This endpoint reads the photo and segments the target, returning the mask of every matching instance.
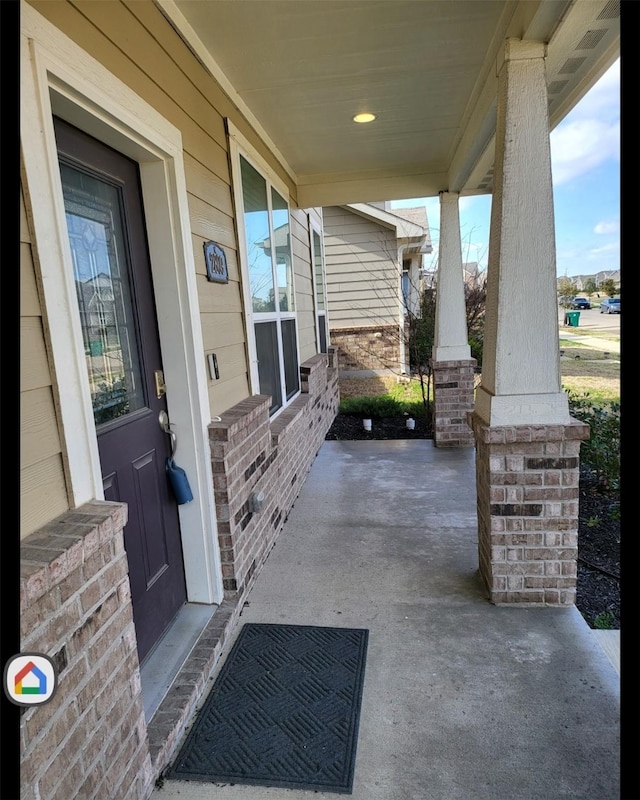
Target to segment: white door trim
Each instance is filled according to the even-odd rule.
[[[39,263],[65,447],[65,465],[72,508],[95,498],[104,499],[93,412],[90,399],[66,224],[52,117],[53,113],[139,162],[170,421],[179,439],[176,459],[188,474],[195,500],[179,508],[188,601],[219,604],[224,599],[207,426],[211,421],[180,131],[99,63],[26,3],[21,3],[21,131],[23,182],[30,201],[34,239],[34,257]]]

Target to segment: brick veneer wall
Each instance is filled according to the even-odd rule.
[[[579,459],[580,441],[589,438],[589,426],[576,420],[566,425],[487,426],[475,413],[468,416],[476,438],[476,477],[477,483],[479,568],[493,604],[574,605],[576,596],[579,495]]]
[[[341,371],[348,370],[393,370],[397,372],[400,370],[400,346],[398,325],[391,326],[331,328],[330,333],[332,345],[339,349],[339,367]]]
[[[66,513],[23,540],[21,547],[21,651],[46,653],[56,662],[59,678],[57,691],[49,703],[25,709],[21,717],[21,800],[139,800],[148,796],[152,787],[152,767],[148,748],[123,532],[127,507],[120,503],[94,501]]]
[[[475,359],[450,361],[432,361],[432,368],[434,384],[433,424],[434,445],[438,447],[457,447],[470,446],[474,444],[473,432],[467,421],[467,414],[473,411],[474,401],[474,380],[477,363]]]
[[[315,457],[337,412],[339,403],[337,347],[331,346],[328,355],[316,355],[301,366],[301,394],[272,421],[269,417],[270,397],[258,395],[245,399],[222,414],[222,421],[209,425],[214,487],[225,598],[230,599],[246,593],[276,540]],[[250,500],[252,494],[265,496],[261,511],[251,511]]]

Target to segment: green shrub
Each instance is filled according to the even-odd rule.
[[[388,395],[381,395],[373,397],[363,397],[347,398],[341,402],[339,408],[340,412],[345,414],[362,416],[364,418],[377,418],[390,417],[402,415],[403,412],[401,403]]]
[[[470,352],[472,358],[476,359],[478,368],[482,368],[483,350],[483,335],[481,334],[474,337],[469,337]]]
[[[424,406],[421,400],[401,400],[388,394],[377,396],[367,396],[342,399],[339,408],[339,412],[344,414],[360,416],[364,418],[375,419],[402,416],[417,418],[424,416]]]
[[[579,395],[568,391],[570,414],[590,426],[590,438],[582,443],[580,451],[581,462],[592,471],[604,488],[618,491],[620,483],[620,404],[613,402],[595,404],[589,393]]]
[[[595,618],[592,626],[596,629],[607,630],[613,628],[614,618],[614,614],[610,611],[606,611],[598,614]]]
[[[403,413],[415,419],[425,416],[425,407],[422,400],[416,400],[412,401],[407,401],[402,403]],[[427,402],[427,413],[430,414],[431,404]]]

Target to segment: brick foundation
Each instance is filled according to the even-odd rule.
[[[435,447],[457,447],[472,446],[474,442],[473,432],[467,421],[467,414],[473,411],[474,401],[474,383],[476,359],[455,361],[437,361],[432,363],[434,386],[433,421],[433,435]]]
[[[566,425],[487,426],[476,414],[469,414],[468,418],[476,439],[476,479],[477,483],[479,568],[493,604],[555,605],[569,606],[574,604],[576,596],[580,441],[589,438],[589,426],[576,420]]]
[[[47,704],[24,709],[21,718],[21,797],[25,800],[68,800],[75,797],[84,800],[139,800],[149,795],[153,784],[152,769],[147,740],[123,533],[127,507],[119,503],[94,501],[66,513],[23,540],[21,547],[21,651],[48,654],[57,665],[59,681],[55,696]]]
[[[338,348],[339,354],[340,370],[365,370],[380,371],[391,370],[399,374],[400,370],[400,346],[398,325],[371,326],[340,328],[331,328],[330,333],[332,345]]]
[[[269,418],[270,397],[259,394],[242,401],[222,414],[222,421],[212,423],[209,427],[217,519],[225,595],[227,599],[244,595],[276,540],[315,457],[338,410],[339,396],[336,347],[331,346],[328,355],[316,355],[301,366],[301,395],[274,419]],[[264,503],[260,512],[252,511],[250,501],[251,495],[264,495]]]

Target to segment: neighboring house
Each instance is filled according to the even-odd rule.
[[[616,284],[619,291],[621,284],[621,275],[620,270],[604,270],[600,271],[593,276],[597,286],[599,286],[603,281],[608,280],[613,280]],[[582,280],[589,276],[581,276]]]
[[[331,343],[338,348],[340,371],[364,371],[368,373],[390,373],[400,376],[409,372],[406,330],[409,316],[419,314],[419,279],[424,254],[432,252],[425,207],[389,210],[389,203],[365,203],[324,208],[324,239],[329,326]]]
[[[579,292],[583,290],[586,282],[590,277],[594,280],[597,288],[601,285],[604,280],[614,280],[619,290],[621,281],[620,270],[603,270],[591,275],[579,275],[572,278],[578,287]]]
[[[336,0],[327,15],[314,3],[165,0],[21,0],[20,5],[20,224],[20,641],[3,628],[3,649],[48,655],[60,679],[54,698],[41,708],[20,710],[20,735],[3,742],[3,759],[12,764],[11,746],[21,746],[22,800],[146,800],[174,754],[238,625],[243,605],[274,544],[339,407],[338,359],[326,322],[362,325],[375,313],[379,324],[402,329],[400,268],[406,268],[409,303],[429,230],[370,201],[440,196],[434,384],[434,447],[476,446],[479,568],[488,598],[494,604],[571,606],[575,599],[579,448],[589,429],[571,418],[559,373],[549,133],[620,53],[617,6],[605,0],[559,4],[529,0],[495,0],[490,3],[354,3]],[[476,390],[465,321],[458,206],[461,195],[491,193],[496,252],[487,277],[490,284],[482,381]],[[360,240],[395,266],[398,282],[378,309],[349,318],[348,306],[365,298],[360,285],[347,305],[326,290],[323,237],[337,215],[364,228]],[[355,123],[364,96],[379,116],[371,128]],[[176,495],[170,474],[174,466],[184,469],[188,485]],[[362,259],[351,265],[353,279],[367,277]],[[167,631],[175,636],[170,659],[163,657]]]
[[[463,278],[465,286],[469,288],[473,288],[479,285],[484,278],[486,278],[486,274],[480,270],[477,262],[465,262],[463,265]]]
[[[571,276],[570,280],[575,284],[579,292],[583,291],[587,281],[592,279],[595,283],[598,288],[604,280],[613,280],[620,290],[621,279],[620,270],[603,270],[596,273],[590,274],[582,274],[574,276]],[[565,280],[567,276],[561,276],[557,281]]]
[[[482,281],[486,279],[486,272],[481,271],[477,262],[466,262],[462,264],[463,276],[463,282],[466,287],[471,288],[478,286]],[[424,268],[421,272],[422,287],[427,288],[432,288],[436,285],[437,273],[437,269],[429,268],[431,269]]]

